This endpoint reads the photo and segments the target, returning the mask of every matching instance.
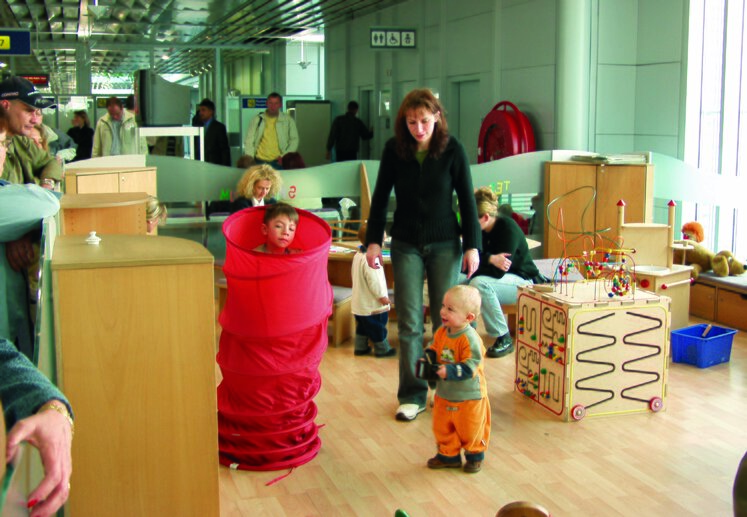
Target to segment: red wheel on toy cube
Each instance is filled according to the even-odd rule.
[[[663,400],[659,397],[654,397],[650,399],[649,403],[649,407],[652,412],[659,412],[663,407]]]
[[[580,404],[576,404],[571,410],[571,416],[574,420],[578,421],[584,418],[586,414],[586,407]]]

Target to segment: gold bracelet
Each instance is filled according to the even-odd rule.
[[[66,406],[56,400],[43,404],[37,412],[38,413],[49,410],[53,410],[59,413],[65,417],[68,421],[70,425],[71,431],[71,438],[74,437],[75,427],[74,422]]]

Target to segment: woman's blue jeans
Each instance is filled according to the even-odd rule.
[[[424,321],[423,294],[424,282],[427,276],[430,312],[434,332],[441,325],[440,310],[445,292],[457,282],[462,254],[459,240],[440,242],[419,246],[392,239],[391,258],[394,276],[394,296],[399,336],[399,378],[398,399],[400,404],[416,404],[423,409],[426,404],[428,387],[427,382],[415,376],[415,366],[417,361],[423,354]]]
[[[490,338],[495,338],[507,334],[509,330],[507,322],[501,306],[515,304],[517,300],[518,286],[528,285],[532,282],[512,273],[507,273],[500,279],[484,275],[473,277],[467,281],[466,275],[460,275],[460,283],[469,285],[476,288],[480,293],[482,302],[480,311],[485,325],[486,331]]]

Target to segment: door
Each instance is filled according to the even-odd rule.
[[[478,139],[483,116],[484,115],[480,110],[480,103],[475,100],[480,98],[480,84],[479,80],[456,82],[456,91],[457,97],[453,105],[457,107],[456,127],[452,128],[452,133],[458,138],[463,145],[467,154],[470,164],[477,164],[477,159]],[[451,118],[449,121],[450,127],[453,123]]]

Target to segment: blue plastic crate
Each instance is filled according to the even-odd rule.
[[[700,368],[704,368],[729,361],[733,338],[737,331],[732,329],[720,327],[713,325],[705,338],[701,336],[708,325],[700,324],[676,330],[671,332],[671,339],[672,361],[678,363],[685,363],[695,365]]]

